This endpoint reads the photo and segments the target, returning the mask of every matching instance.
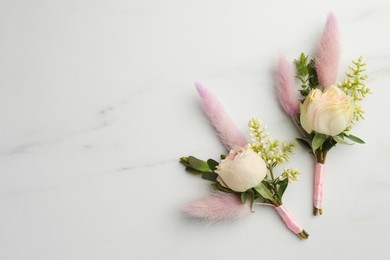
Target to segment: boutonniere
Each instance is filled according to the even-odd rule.
[[[294,168],[288,168],[278,171],[278,167],[289,160],[295,146],[295,142],[282,142],[270,138],[257,119],[250,120],[249,125],[252,138],[250,142],[238,129],[232,120],[226,113],[220,102],[205,88],[199,84],[195,84],[202,101],[202,107],[225,147],[229,151],[227,155],[222,155],[220,160],[210,159],[206,161],[190,156],[180,158],[180,162],[185,166],[187,171],[196,174],[211,182],[212,193],[206,196],[185,205],[184,212],[192,217],[204,219],[211,221],[231,220],[250,214],[253,210],[255,205],[266,205],[275,209],[290,230],[302,239],[308,239],[308,234],[289,213],[286,209],[282,199],[290,182],[298,180],[299,171]]]
[[[279,58],[277,77],[277,86],[279,100],[286,113],[290,116],[303,137],[296,139],[313,154],[316,161],[315,167],[313,200],[314,208],[313,215],[321,215],[323,211],[323,190],[324,166],[327,154],[337,144],[348,144],[352,142],[363,144],[363,140],[351,133],[352,128],[356,122],[364,118],[364,112],[361,107],[361,102],[371,91],[366,85],[365,81],[367,78],[365,66],[362,57],[352,63],[343,81],[336,82],[340,54],[338,25],[334,14],[329,14],[322,37],[317,48],[313,59],[302,53],[299,59],[295,60],[296,76],[300,83],[300,88],[299,92],[295,89],[293,73],[285,57]]]

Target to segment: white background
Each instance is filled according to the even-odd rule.
[[[389,198],[390,194],[390,141],[387,126],[390,91],[390,33],[390,1],[384,1],[183,1],[175,0],[159,1],[1,0],[0,5],[0,260],[30,259],[275,259],[388,259],[390,222]],[[279,54],[284,52],[291,61],[303,51],[312,54],[324,26],[327,14],[331,9],[338,17],[341,31],[342,51],[339,81],[352,60],[364,55],[368,66],[369,86],[375,92],[364,101],[366,120],[355,125],[353,133],[366,141],[366,145],[338,146],[329,153],[326,167],[324,216],[312,217],[313,160],[300,146],[289,165],[298,167],[302,172],[300,181],[288,187],[284,203],[310,234],[308,241],[301,241],[287,229],[273,208],[259,207],[248,217],[235,222],[212,224],[190,221],[179,212],[184,204],[209,192],[208,182],[186,173],[178,161],[180,156],[193,155],[203,158],[217,158],[224,150],[202,112],[192,83],[199,80],[217,95],[239,127],[243,132],[250,117],[259,117],[274,137],[289,141],[298,135],[289,119],[280,108],[275,96],[272,72]]]

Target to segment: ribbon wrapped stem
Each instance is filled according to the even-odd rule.
[[[313,200],[313,204],[314,208],[313,213],[315,215],[322,215],[322,211],[323,205],[322,206],[323,198],[323,189],[324,169],[324,164],[320,163],[316,163],[315,168],[314,187]]]
[[[284,206],[285,205],[281,205],[276,207],[275,208],[277,212],[285,223],[288,228],[293,232],[301,239],[307,239],[309,235],[299,224],[291,215],[286,209]]]

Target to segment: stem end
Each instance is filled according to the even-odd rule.
[[[323,214],[323,210],[315,207],[313,209],[313,215],[318,216],[318,215],[322,215]]]
[[[297,235],[301,240],[305,240],[308,239],[309,235],[304,229],[302,232],[297,234]]]

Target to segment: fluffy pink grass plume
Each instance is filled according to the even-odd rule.
[[[196,88],[202,100],[202,106],[205,113],[209,119],[211,123],[215,129],[221,141],[228,150],[231,150],[233,147],[238,146],[242,147],[249,143],[240,130],[237,127],[233,121],[225,111],[222,105],[215,96],[211,93],[203,86],[199,83],[195,83]]]
[[[287,114],[291,116],[296,116],[299,112],[299,104],[298,93],[294,85],[293,71],[286,58],[282,54],[279,58],[277,69],[277,77],[276,82],[278,98],[281,105]]]
[[[219,192],[216,192],[201,198],[197,200],[191,202],[187,204],[183,207],[183,212],[188,215],[195,218],[204,219],[211,222],[222,221],[234,220],[247,215],[251,212],[250,209],[250,203],[248,202],[244,204],[242,203],[240,198],[235,194]]]
[[[338,24],[335,16],[331,12],[328,16],[326,24],[319,44],[317,47],[315,54],[317,74],[320,85],[325,87],[333,84],[336,82],[337,72],[339,64],[340,52],[340,44]]]

